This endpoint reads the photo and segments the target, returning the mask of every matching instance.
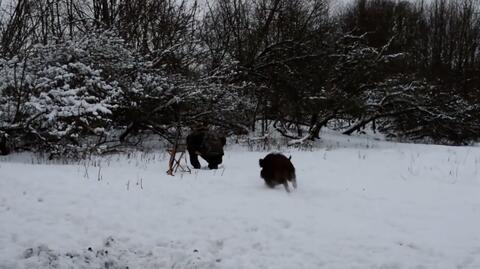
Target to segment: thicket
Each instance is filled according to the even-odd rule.
[[[86,152],[110,150],[115,146],[138,142],[140,135],[156,134],[168,141],[173,141],[179,128],[207,124],[227,134],[244,134],[274,129],[295,143],[318,139],[322,128],[328,125],[349,135],[366,127],[400,139],[428,141],[447,144],[467,144],[480,138],[480,3],[476,0],[433,0],[428,3],[386,0],[357,0],[343,8],[332,9],[325,0],[233,0],[211,1],[201,7],[194,1],[154,0],[17,0],[7,4],[0,4],[0,153],[23,149],[49,152],[59,156],[76,156]]]

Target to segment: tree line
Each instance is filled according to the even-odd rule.
[[[429,1],[357,0],[334,11],[326,0],[224,0],[208,1],[200,6],[193,0],[16,0],[0,6],[0,135],[12,148],[53,152],[59,156],[106,150],[114,146],[138,143],[141,136],[155,134],[170,142],[178,135],[177,130],[199,124],[214,126],[226,134],[266,133],[271,129],[290,139],[292,144],[318,139],[322,128],[328,126],[349,135],[367,128],[401,140],[415,141],[419,140],[445,144],[468,144],[480,138],[480,8],[478,0],[435,0]]]

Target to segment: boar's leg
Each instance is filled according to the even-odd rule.
[[[189,149],[190,162],[192,166],[196,169],[200,169],[201,167],[200,163],[198,159],[198,156],[195,151],[190,151]]]
[[[288,182],[286,179],[283,184],[287,193],[290,193],[291,192],[289,187]]]

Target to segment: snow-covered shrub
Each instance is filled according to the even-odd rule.
[[[248,125],[249,115],[254,103],[248,96],[248,84],[234,79],[238,76],[233,66],[223,67],[211,74],[197,74],[193,76],[173,73],[165,66],[156,64],[156,59],[145,58],[126,46],[124,41],[112,32],[94,33],[62,43],[36,46],[22,54],[0,62],[0,129],[15,141],[15,148],[45,151],[62,156],[90,152],[94,149],[105,149],[106,143],[122,141],[129,135],[141,133],[156,134],[168,140],[173,139],[176,125],[191,126],[200,121],[223,127],[227,131],[244,132]]]
[[[399,101],[397,103],[393,103],[394,107],[387,108],[393,112],[379,126],[380,130],[392,136],[400,137],[409,140],[419,140],[444,144],[456,144],[454,145],[467,144],[477,140],[480,132],[480,107],[475,101],[467,99],[458,94],[453,94],[454,90],[444,86],[426,82],[420,83],[412,83],[403,86],[403,92],[397,93]]]
[[[171,141],[175,136],[176,128],[178,124],[182,126],[194,126],[201,122],[213,126],[220,127],[225,133],[244,132],[249,121],[248,112],[252,110],[254,103],[247,94],[249,84],[230,81],[236,74],[232,71],[223,70],[213,74],[206,74],[196,78],[188,77],[178,74],[170,74],[164,70],[150,67],[147,61],[142,67],[129,77],[125,77],[121,84],[131,86],[124,88],[122,103],[118,106],[117,121],[127,127],[120,137],[122,141],[129,135],[145,131],[152,132]]]
[[[204,76],[200,79],[197,87],[201,92],[201,94],[194,96],[193,104],[197,104],[196,109],[197,114],[208,112],[205,118],[207,123],[218,126],[227,133],[244,134],[248,133],[250,126],[254,124],[255,120],[255,111],[257,104],[255,93],[256,85],[247,79],[236,62],[228,64],[224,64],[215,69],[212,73]]]
[[[113,38],[108,34],[94,34],[61,44],[38,45],[23,54],[0,63],[2,67],[0,73],[0,96],[1,100],[0,129],[10,134],[17,142],[17,146],[33,149],[47,150],[54,154],[63,154],[67,152],[76,152],[88,149],[86,141],[97,143],[104,142],[107,135],[112,126],[112,116],[122,92],[115,77],[121,71],[131,68],[133,58],[120,39]],[[92,136],[103,139],[91,140]]]

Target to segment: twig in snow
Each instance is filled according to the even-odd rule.
[[[88,179],[89,179],[88,168],[87,162],[85,160],[84,162],[84,166],[85,170],[84,177]]]
[[[99,167],[97,177],[97,181],[101,181],[102,180],[101,171],[101,166],[99,163]]]

